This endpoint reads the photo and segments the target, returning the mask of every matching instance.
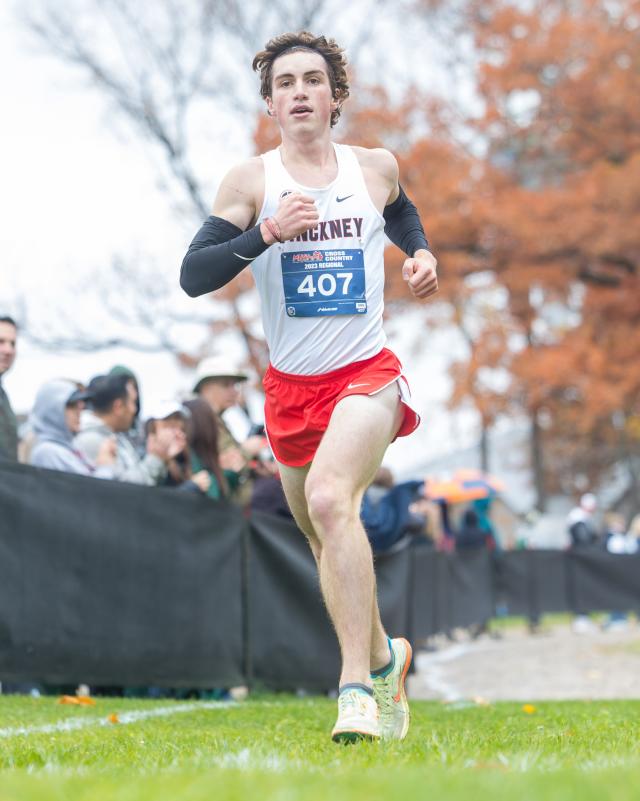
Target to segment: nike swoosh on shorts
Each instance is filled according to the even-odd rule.
[[[369,386],[369,382],[367,382],[363,383],[349,384],[346,389],[358,388],[357,387]]]

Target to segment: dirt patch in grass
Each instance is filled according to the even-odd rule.
[[[498,640],[486,635],[474,640],[459,632],[457,642],[443,645],[433,652],[418,651],[416,658],[416,673],[410,678],[409,689],[411,697],[452,701],[477,698],[488,700],[600,699],[640,698],[640,626],[633,620],[625,631],[607,631],[595,626],[591,632],[576,634],[568,623],[543,627],[540,633],[532,634],[524,627],[503,627]]]

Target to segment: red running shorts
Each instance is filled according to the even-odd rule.
[[[312,460],[329,423],[331,415],[337,403],[346,396],[359,394],[373,395],[397,381],[404,416],[396,437],[410,435],[420,423],[419,415],[409,405],[410,394],[408,383],[402,372],[402,365],[394,353],[385,348],[380,353],[369,359],[360,361],[328,373],[308,376],[283,373],[270,365],[265,374],[263,381],[265,392],[265,428],[271,448],[277,461],[287,466],[296,467],[304,466]]]

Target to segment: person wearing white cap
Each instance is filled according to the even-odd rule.
[[[165,432],[171,433],[177,441],[182,443],[182,449],[167,461],[167,474],[161,485],[174,487],[187,491],[192,491],[207,494],[211,481],[207,470],[192,472],[189,448],[187,443],[186,426],[187,421],[190,416],[190,411],[180,401],[163,399],[152,403],[147,412],[147,418],[145,429],[148,435],[158,436]]]
[[[237,367],[228,357],[217,355],[203,359],[197,366],[193,392],[199,397],[208,403],[214,414],[219,430],[219,443],[220,463],[229,482],[232,500],[242,506],[247,506],[251,500],[252,486],[250,463],[265,446],[264,437],[253,436],[241,443],[237,441],[226,424],[222,416],[225,411],[238,404],[239,400],[238,384],[247,381],[248,375]]]
[[[600,537],[595,522],[595,513],[597,509],[597,498],[591,493],[586,493],[581,496],[579,505],[572,509],[567,518],[568,531],[571,539],[571,548],[579,548],[593,546],[598,544]]]

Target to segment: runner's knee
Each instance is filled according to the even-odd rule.
[[[310,473],[305,486],[305,492],[309,516],[315,527],[325,533],[332,530],[335,526],[343,524],[354,515],[354,499],[350,497],[349,492],[337,481],[323,477],[317,478]]]

